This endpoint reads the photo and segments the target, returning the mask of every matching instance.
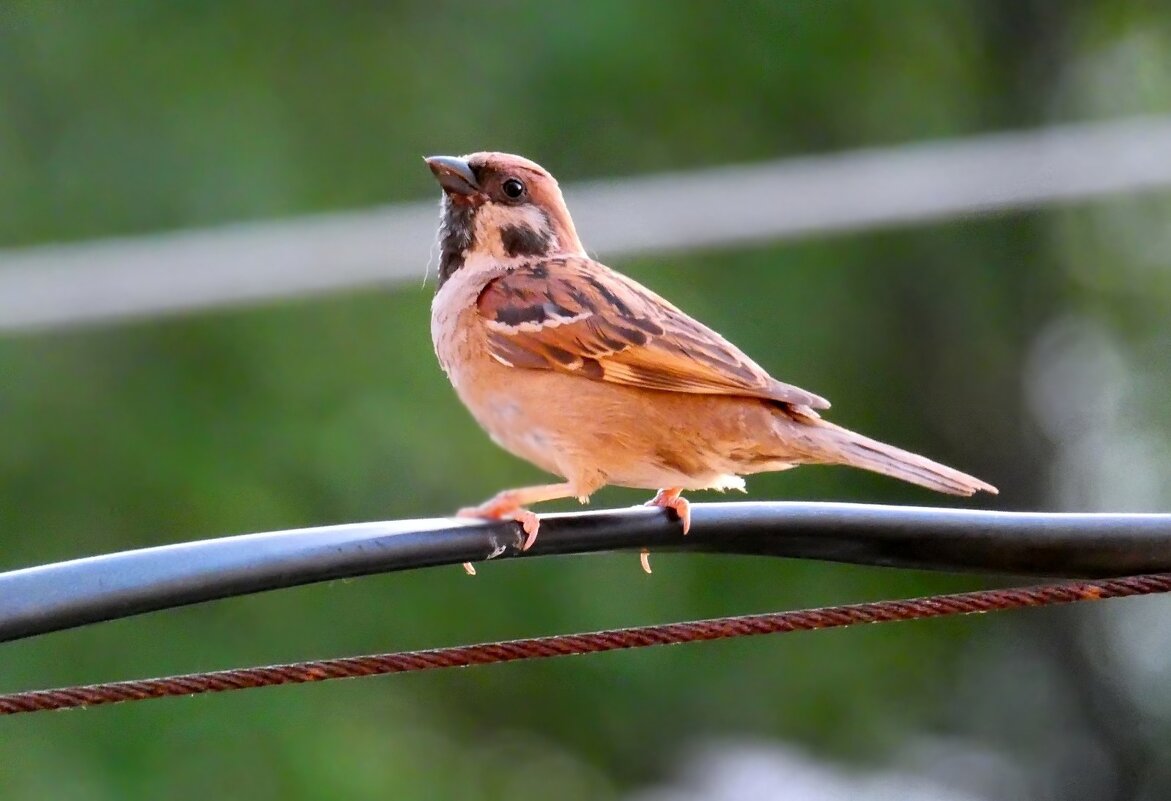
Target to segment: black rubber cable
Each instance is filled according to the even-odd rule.
[[[1055,514],[847,504],[787,502],[692,504],[692,531],[685,538],[671,512],[644,507],[542,516],[541,534],[531,551],[520,553],[520,527],[516,523],[439,519],[362,523],[235,536],[123,552],[0,573],[0,642],[116,618],[216,599],[346,577],[499,558],[622,550],[689,551],[811,559],[908,568],[1053,577],[1087,578],[1171,571],[1171,514]]]

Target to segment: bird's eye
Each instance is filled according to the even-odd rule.
[[[501,188],[505,196],[512,200],[516,200],[522,197],[525,192],[525,186],[521,181],[515,178],[509,178],[503,182]]]

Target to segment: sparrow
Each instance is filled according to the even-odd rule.
[[[528,505],[572,496],[583,502],[606,484],[657,491],[648,504],[673,509],[687,534],[691,511],[684,490],[744,490],[743,476],[810,464],[849,465],[959,496],[998,491],[992,485],[951,468],[828,422],[818,413],[831,405],[823,397],[777,380],[725,338],[646,287],[591,258],[584,249],[555,178],[541,166],[518,155],[480,151],[463,157],[434,156],[424,159],[442,188],[438,280],[431,311],[431,333],[437,358],[462,402],[498,446],[564,480],[559,482],[506,490],[477,506],[461,509],[460,516],[518,521],[526,534],[525,551],[535,542],[540,522]]]

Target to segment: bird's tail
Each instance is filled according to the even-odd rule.
[[[905,450],[874,440],[831,423],[820,420],[816,422],[818,444],[825,449],[819,454],[826,462],[856,467],[899,479],[940,492],[969,497],[978,491],[998,494],[996,487],[964,473]]]

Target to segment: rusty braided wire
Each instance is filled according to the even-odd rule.
[[[994,589],[902,600],[890,600],[811,609],[722,618],[432,649],[309,661],[283,665],[234,669],[167,677],[22,692],[0,695],[0,713],[5,715],[281,685],[506,662],[737,637],[841,627],[861,623],[877,623],[930,618],[1171,592],[1171,572],[1091,581],[1063,582],[1022,588]]]

